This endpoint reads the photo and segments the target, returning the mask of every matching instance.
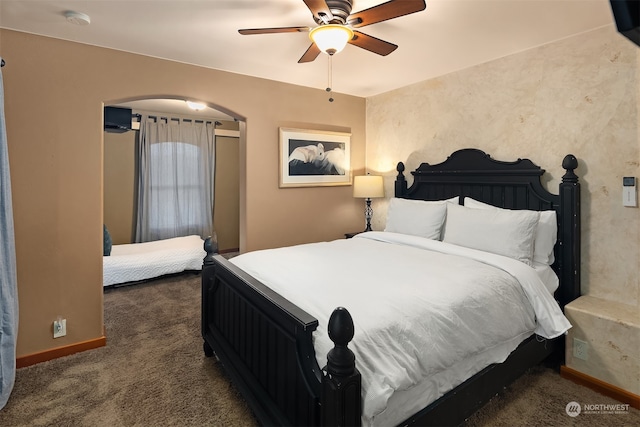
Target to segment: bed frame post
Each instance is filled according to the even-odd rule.
[[[201,274],[201,280],[202,284],[201,289],[201,331],[204,338],[207,328],[207,304],[206,306],[208,288],[213,285],[214,267],[214,255],[218,252],[217,235],[214,233],[213,235],[206,238],[203,245],[206,255],[203,260],[203,266]],[[202,347],[206,357],[211,357],[215,354],[212,348],[205,339]]]
[[[563,159],[562,166],[566,171],[559,186],[560,208],[562,215],[559,226],[559,233],[563,263],[560,267],[560,279],[563,284],[560,288],[559,302],[562,309],[567,304],[580,296],[580,270],[581,266],[580,255],[581,242],[580,209],[580,184],[574,170],[579,166],[575,155],[569,154]]]
[[[350,314],[345,308],[339,307],[334,310],[329,320],[328,327],[329,338],[333,341],[335,346],[327,355],[327,364],[322,371],[321,422],[322,426],[361,426],[361,375],[355,366],[355,355],[347,346],[354,335],[354,324]]]
[[[406,194],[407,190],[407,182],[405,177],[403,173],[405,169],[403,162],[398,162],[396,169],[398,173],[395,182],[395,197],[402,197]]]
[[[215,233],[213,235],[206,238],[204,242],[204,249],[207,254],[203,260],[203,265],[205,266],[213,264],[213,256],[218,252],[217,237]]]

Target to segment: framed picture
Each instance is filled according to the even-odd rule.
[[[352,185],[352,177],[350,159],[350,133],[346,133],[286,128],[280,128],[280,159],[279,163],[280,169],[280,187],[296,187]]]

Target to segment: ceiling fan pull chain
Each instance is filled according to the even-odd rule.
[[[329,99],[329,103],[334,101],[332,94],[332,55],[328,55],[328,86],[326,89],[327,93],[328,91],[330,95]]]

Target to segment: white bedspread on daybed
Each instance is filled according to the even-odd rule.
[[[168,274],[177,273],[188,270],[201,270],[203,259],[206,255],[203,246],[203,239],[195,235],[149,242],[119,245],[113,245],[111,255],[103,257],[103,286],[107,286],[149,279]]]
[[[336,306],[346,307],[354,318],[355,336],[349,347],[354,351],[363,382],[363,422],[368,425],[396,424],[404,419],[404,413],[391,414],[390,399],[397,394],[413,390],[419,391],[420,399],[434,400],[489,364],[502,362],[524,339],[534,333],[550,338],[562,334],[571,326],[534,269],[521,262],[509,258],[419,237],[393,233],[372,232],[360,234],[355,238],[247,253],[230,260],[235,264],[318,319],[319,325],[314,334],[314,344],[319,365],[325,366],[327,353],[333,346],[326,331],[329,316]],[[422,400],[416,408],[426,406]],[[407,412],[406,402],[400,406]]]

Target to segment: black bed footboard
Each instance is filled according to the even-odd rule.
[[[335,361],[322,371],[316,361],[311,334],[319,326],[316,319],[229,262],[223,257],[212,253],[212,246],[210,241],[204,244],[208,252],[202,271],[202,331],[205,355],[216,355],[262,425],[319,425],[328,418],[344,426],[345,415],[351,417],[347,425],[360,424],[360,377],[351,352],[346,346],[353,336],[353,321],[346,310],[333,322],[339,331],[333,333]],[[322,397],[327,403],[321,406]]]
[[[262,425],[286,425],[297,419],[304,425],[317,425],[320,419],[319,406],[321,372],[315,359],[311,335],[317,327],[317,320],[288,302],[246,274],[218,255],[212,258],[210,266],[205,264],[202,275],[202,329],[206,354],[210,356],[214,352],[233,381],[254,411]],[[299,370],[291,369],[295,365],[301,366]]]

